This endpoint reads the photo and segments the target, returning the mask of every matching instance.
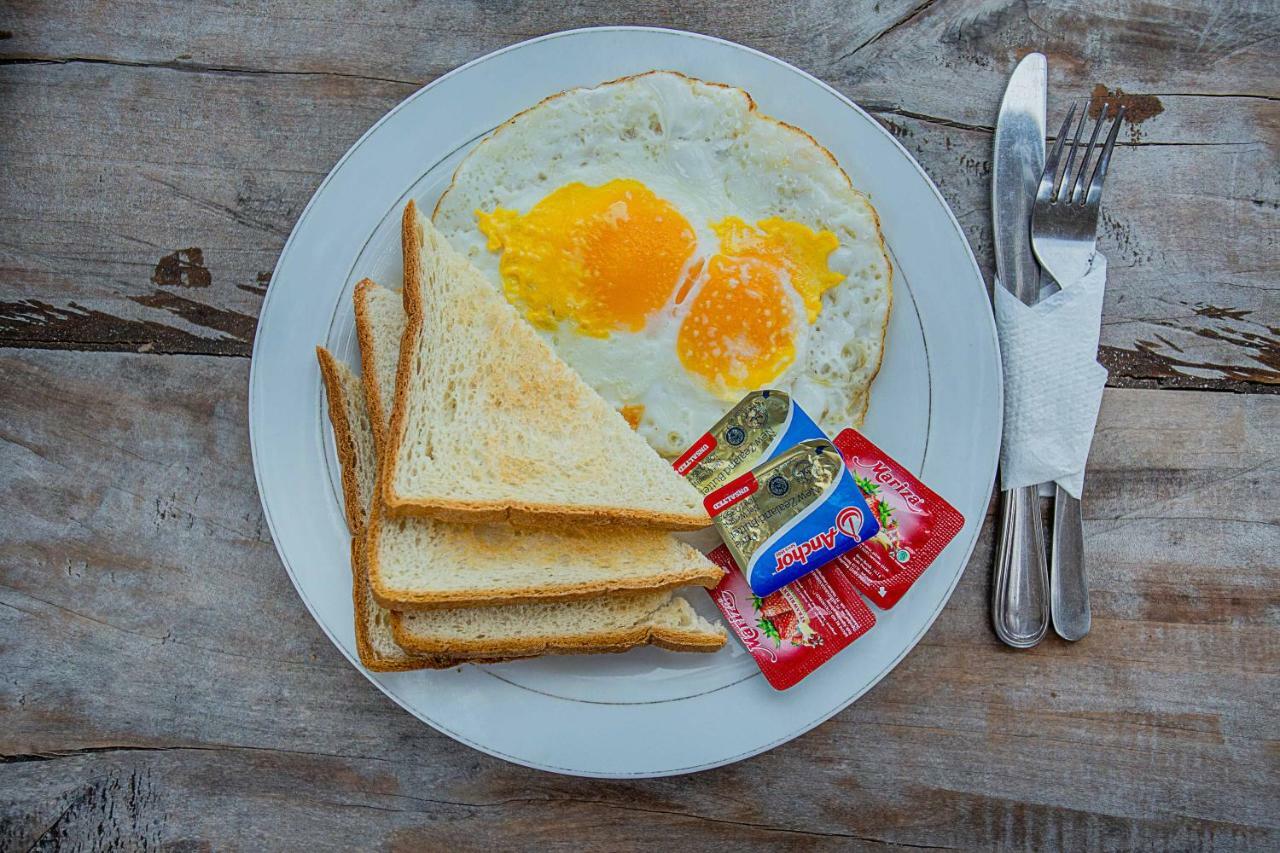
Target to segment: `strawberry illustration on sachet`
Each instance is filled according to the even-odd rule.
[[[854,481],[866,499],[869,507],[880,524],[880,531],[868,541],[878,543],[890,554],[896,554],[900,547],[901,537],[898,523],[894,516],[894,509],[881,493],[880,486],[869,479],[855,474]]]
[[[751,655],[772,687],[783,691],[797,683],[874,626],[875,618],[845,574],[836,567],[811,573],[764,597],[754,595],[727,547],[721,546],[707,554],[711,560],[726,569],[726,573],[712,594],[712,598],[742,645]]]
[[[760,614],[759,628],[779,646],[785,641],[794,646],[812,647],[822,644],[822,637],[814,628],[808,613],[792,591],[786,587],[764,598],[753,597],[753,604]]]

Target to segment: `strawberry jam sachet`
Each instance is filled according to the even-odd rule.
[[[764,597],[754,595],[728,548],[722,545],[708,554],[709,558],[728,571],[711,595],[735,634],[753,657],[769,684],[779,691],[793,686],[864,634],[875,624],[875,617],[844,573],[830,563],[827,569],[810,573]]]
[[[833,442],[855,479],[879,525],[879,531],[858,548],[838,556],[830,566],[838,566],[853,585],[881,609],[890,609],[898,602],[964,526],[962,514],[897,462],[853,429],[844,429]]]

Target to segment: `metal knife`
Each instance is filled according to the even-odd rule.
[[[1043,53],[1028,54],[1015,68],[1002,101],[996,128],[992,190],[993,227],[998,282],[1028,306],[1039,300],[1039,270],[1030,245],[1031,210],[1045,161],[1047,62]],[[1050,619],[1048,570],[1037,486],[1030,486],[1002,492],[1002,516],[993,580],[992,617],[995,631],[1003,642],[1017,648],[1029,648],[1039,643],[1047,633]]]

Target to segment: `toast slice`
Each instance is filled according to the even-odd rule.
[[[518,528],[508,524],[458,524],[417,517],[390,518],[376,506],[369,521],[370,577],[375,597],[384,605],[397,610],[488,605],[498,603],[549,601],[627,591],[668,589],[688,585],[715,586],[724,572],[694,549],[661,531],[596,526],[565,530]],[[357,333],[361,346],[365,389],[387,387],[397,374],[385,338],[404,328],[404,311],[394,292],[365,281],[355,290]],[[369,403],[375,435],[381,417]]]
[[[528,529],[506,524],[458,524],[419,518],[388,518],[379,506],[374,508],[368,529],[370,580],[375,598],[385,606],[399,611],[509,603],[530,603],[593,597],[608,593],[669,589],[691,585],[714,588],[724,571],[688,545],[658,531],[628,528]]]
[[[406,321],[402,295],[398,292],[379,286],[367,278],[358,283],[354,295],[357,334],[363,363],[362,379],[369,417],[373,431],[374,445],[380,458],[384,455],[395,392],[396,374],[400,345]]]
[[[349,367],[338,361],[324,347],[316,347],[316,353],[327,398],[329,419],[333,427],[337,454],[340,465],[345,517],[349,531],[355,536],[363,532],[368,522],[368,510],[372,503],[376,478],[377,454],[373,445],[373,429],[360,380]]]
[[[370,519],[379,516],[378,507],[360,503],[360,495],[371,492],[377,457],[371,452],[372,434],[361,384],[347,366],[337,362],[326,349],[316,350],[329,397],[329,409],[343,469],[344,504],[352,527],[352,566],[357,650],[363,664],[373,672],[452,667],[464,662],[492,663],[549,652],[614,652],[650,642],[676,651],[715,651],[725,642],[725,631],[699,618],[690,618],[691,605],[666,590],[627,596],[603,597],[556,605],[503,605],[436,611],[436,621],[426,620],[401,633],[417,648],[405,650],[395,637],[396,615],[378,604],[368,583],[367,540]],[[372,373],[379,363],[372,349],[366,366]],[[447,529],[454,526],[417,519],[415,523]],[[398,301],[389,305],[399,312]]]
[[[561,653],[619,651],[645,642],[680,651],[713,651],[722,646],[727,635],[715,625],[688,617],[694,612],[687,601],[660,590],[619,597],[619,602],[600,597],[557,607],[565,631],[537,627],[545,612],[523,604],[454,609],[443,623],[426,622],[404,634],[412,642],[438,650],[417,655],[400,648],[394,636],[395,615],[375,601],[368,583],[367,551],[363,547],[371,519],[379,514],[378,507],[359,503],[358,489],[369,489],[377,459],[368,452],[378,416],[365,410],[364,389],[395,374],[395,365],[384,356],[390,350],[378,339],[402,327],[403,309],[395,294],[370,282],[357,288],[357,334],[362,346],[363,388],[349,369],[320,348],[318,356],[329,393],[330,409],[344,472],[345,503],[359,509],[353,540],[353,579],[357,621],[357,644],[366,667],[382,670],[453,666],[465,660],[480,663],[538,654],[540,647]],[[413,524],[445,531],[467,531],[472,528],[417,519]],[[709,566],[716,583],[721,570],[690,548],[700,574]],[[655,531],[643,534],[650,540],[676,540]],[[503,625],[523,626],[522,632],[504,632]],[[444,649],[439,641],[443,635],[457,648]],[[507,554],[507,564],[520,561],[520,553]],[[471,634],[458,630],[458,625],[470,626]]]
[[[448,655],[417,655],[407,652],[394,642],[390,614],[374,602],[368,583],[365,536],[369,508],[376,476],[376,455],[373,450],[373,433],[360,381],[347,366],[337,361],[327,350],[317,347],[317,355],[328,398],[328,410],[335,437],[342,474],[344,513],[352,535],[351,560],[357,651],[363,665],[371,671],[400,671],[428,668],[437,669],[455,666],[461,662]]]
[[[585,602],[554,603],[490,608],[467,608],[391,614],[395,642],[405,649],[420,654],[460,653],[491,655],[525,655],[620,652],[642,644],[652,644],[675,651],[715,651],[725,643],[725,630],[700,617],[686,600],[668,591],[608,596]],[[482,630],[476,621],[481,617],[485,623]]]
[[[380,485],[385,505],[394,516],[410,513],[447,521],[474,523],[504,521],[525,525],[609,523],[674,530],[695,530],[710,524],[699,493],[638,436],[621,416],[560,358],[475,267],[449,245],[411,201],[404,211],[402,227],[407,324],[402,340],[388,451]]]

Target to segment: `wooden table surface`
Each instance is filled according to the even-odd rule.
[[[782,847],[1277,849],[1280,840],[1280,250],[1280,81],[1276,76],[1280,10],[1275,2],[960,0],[765,3],[369,2],[214,3],[0,1],[0,701],[0,849],[323,847],[554,846],[616,849]],[[959,589],[932,630],[895,671],[853,706],[799,739],[739,765],[667,780],[608,782],[560,777],[503,763],[445,738],[390,703],[332,648],[291,587],[263,523],[247,446],[246,387],[256,316],[281,247],[306,201],[335,161],[378,117],[427,81],[480,54],[547,31],[608,22],[657,24],[721,35],[781,57],[825,80],[872,112],[919,160],[947,197],[989,275],[992,126],[1008,72],[1029,49],[1049,54],[1052,117],[1070,96],[1121,90],[1136,115],[1113,159],[1100,241],[1111,262],[1100,358],[1112,373],[1093,447],[1084,507],[1095,622],[1087,640],[1011,652],[994,639],[986,611],[993,541],[991,515]]]

